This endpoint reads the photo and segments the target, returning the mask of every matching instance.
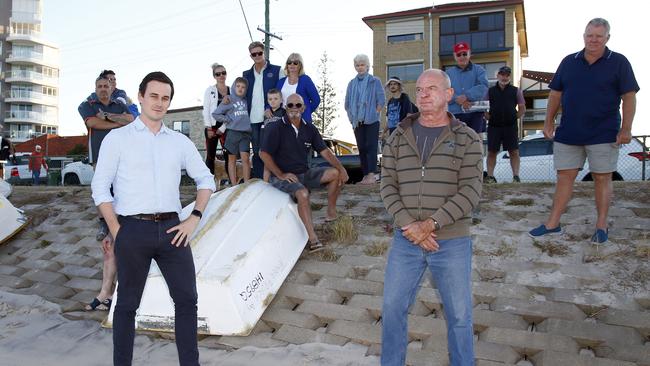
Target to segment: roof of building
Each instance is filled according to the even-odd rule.
[[[516,5],[519,4],[523,5],[524,1],[522,0],[494,0],[490,1],[466,2],[451,3],[431,6],[427,7],[383,14],[368,16],[361,19],[368,25],[369,21],[388,18],[405,17],[417,15],[425,15],[429,13],[436,14],[441,14],[449,12],[456,12],[468,10],[474,10],[498,6]]]
[[[522,73],[522,77],[545,83],[550,83],[555,73],[538,71],[527,70],[523,70]]]
[[[175,109],[171,109],[167,111],[168,115],[170,113],[178,113],[182,112],[193,111],[202,110],[203,108],[203,106],[194,106],[192,107],[187,107]]]
[[[25,152],[30,153],[34,150],[36,145],[40,145],[43,149],[44,155],[52,157],[63,156],[67,156],[69,151],[79,144],[88,147],[88,136],[83,135],[81,136],[60,136],[53,134],[46,134],[24,142],[16,144],[15,149],[16,152]]]

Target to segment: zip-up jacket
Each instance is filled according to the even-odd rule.
[[[471,222],[471,210],[478,205],[482,187],[483,162],[481,140],[475,132],[464,123],[457,120],[449,113],[450,125],[446,126],[434,143],[431,153],[423,164],[412,129],[412,124],[418,120],[420,114],[416,113],[408,116],[400,123],[394,133],[389,137],[383,150],[380,194],[387,211],[392,215],[396,226],[401,227],[416,221],[422,221],[430,217],[440,224],[441,229],[435,232],[437,239],[447,239],[468,236]]]

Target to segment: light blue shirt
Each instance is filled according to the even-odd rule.
[[[112,130],[103,141],[91,186],[93,199],[97,206],[105,202],[112,202],[115,213],[121,215],[148,214],[166,212],[181,212],[181,206],[179,188],[182,168],[186,170],[187,174],[195,180],[198,189],[216,189],[213,177],[193,143],[185,136],[178,132],[171,130],[163,125],[157,134],[153,134],[138,117],[127,126]],[[113,186],[114,198],[110,193],[111,184]]]
[[[482,66],[471,63],[464,69],[457,66],[446,67],[445,71],[449,77],[451,82],[451,86],[454,90],[454,95],[452,99],[448,104],[448,111],[453,114],[470,113],[467,111],[463,110],[461,106],[455,102],[455,98],[461,95],[465,95],[470,102],[483,100],[488,88],[488,82],[485,70]]]

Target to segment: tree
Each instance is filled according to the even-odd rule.
[[[339,103],[336,99],[336,91],[329,77],[329,64],[331,61],[328,57],[326,50],[320,59],[318,67],[318,72],[320,79],[317,85],[317,89],[321,100],[320,104],[314,115],[313,122],[322,135],[331,135],[334,131],[334,121],[338,116]]]

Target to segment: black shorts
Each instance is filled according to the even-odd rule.
[[[518,150],[518,130],[516,125],[514,126],[503,127],[499,126],[488,126],[487,131],[488,147],[488,151],[493,152],[499,152],[503,145],[503,150],[508,151]]]
[[[295,199],[295,192],[303,188],[307,188],[309,190],[322,187],[321,180],[326,170],[331,167],[316,167],[308,170],[304,173],[300,174],[295,174],[299,181],[297,182],[291,182],[280,179],[272,175],[269,180],[269,183],[276,188],[284,192],[289,194]]]

